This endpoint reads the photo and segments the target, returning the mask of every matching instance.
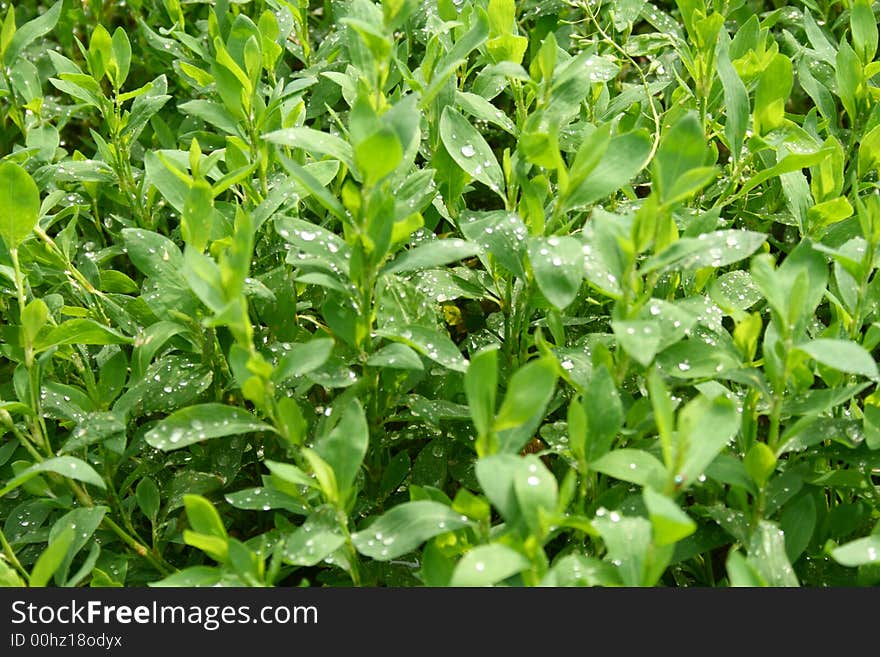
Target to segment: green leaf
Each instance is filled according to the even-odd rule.
[[[329,155],[337,159],[344,164],[351,170],[355,170],[355,155],[351,145],[340,137],[321,131],[306,127],[296,127],[279,130],[265,134],[263,137],[270,142],[284,146],[303,149],[313,155]]]
[[[496,36],[504,34],[509,34],[515,27],[514,23],[516,12],[516,5],[514,0],[489,0],[487,8],[487,12],[491,36]]]
[[[600,534],[607,548],[606,559],[617,565],[622,582],[626,586],[636,586],[651,585],[655,582],[646,582],[648,553],[651,546],[652,526],[649,520],[639,517],[625,517],[615,511],[606,512],[604,508],[599,510],[593,524]]]
[[[160,75],[142,88],[143,92],[138,91],[129,93],[138,93],[134,100],[125,127],[122,132],[122,136],[132,139],[137,139],[147,124],[172,97],[165,93],[167,89],[167,82],[164,75]]]
[[[467,239],[480,245],[494,257],[504,268],[524,279],[523,256],[525,249],[525,238],[529,230],[517,214],[501,211],[480,213],[465,213],[460,222],[460,229]]]
[[[615,78],[620,73],[620,66],[606,56],[594,55],[589,55],[584,59],[583,66],[587,79],[592,83],[602,83],[607,82]]]
[[[55,26],[58,21],[64,2],[55,2],[46,12],[18,28],[11,40],[3,58],[7,65],[16,61],[23,50],[41,36],[50,32]],[[4,207],[1,202],[0,207]]]
[[[111,62],[114,69],[113,78],[115,88],[121,88],[128,76],[132,54],[131,47],[126,31],[122,27],[118,27],[114,32],[112,36],[112,52],[113,56]]]
[[[354,154],[358,170],[361,174],[367,186],[373,186],[392,173],[402,161],[404,153],[399,137],[393,129],[385,127],[377,131],[362,141],[356,144]]]
[[[128,256],[140,272],[147,276],[155,278],[181,278],[179,273],[183,266],[183,256],[178,246],[171,240],[164,236],[152,231],[132,228],[127,228],[122,231],[123,242]]]
[[[75,531],[73,527],[68,526],[51,540],[45,550],[40,554],[31,571],[29,582],[29,587],[45,587],[64,561],[73,542]]]
[[[719,38],[716,50],[716,70],[721,81],[724,95],[725,116],[724,131],[733,162],[738,163],[742,156],[742,149],[750,112],[749,98],[745,85],[730,61],[729,50],[730,41],[726,31],[722,29],[719,33]]]
[[[508,523],[514,523],[520,520],[521,516],[514,486],[515,479],[523,469],[524,461],[522,457],[511,454],[496,454],[478,459],[475,466],[476,477],[482,489],[492,504],[501,514]]]
[[[542,582],[543,586],[569,587],[576,586],[619,586],[620,582],[615,567],[611,564],[592,557],[588,557],[575,553],[570,553],[555,562]]]
[[[606,367],[603,365],[593,370],[593,375],[584,391],[582,404],[585,412],[587,424],[587,441],[585,454],[588,461],[592,461],[606,454],[611,448],[614,439],[622,427],[624,419],[624,410],[612,375]]]
[[[839,371],[854,374],[859,374],[874,379],[878,379],[878,371],[876,362],[868,351],[858,343],[846,340],[820,338],[796,346],[798,350],[802,351],[821,364]]]
[[[553,236],[548,238],[533,238],[528,245],[529,260],[537,283],[544,296],[559,310],[563,310],[573,302],[578,293],[583,276],[583,260],[582,243],[574,237],[559,237]]]
[[[504,398],[493,423],[493,429],[498,435],[500,451],[505,452],[517,452],[527,442],[540,423],[547,405],[555,392],[557,375],[555,363],[546,357],[529,362],[518,369],[510,379]]]
[[[491,148],[480,133],[458,112],[450,106],[444,108],[440,123],[440,135],[444,146],[451,157],[468,174],[486,185],[503,198],[504,175]]]
[[[678,452],[684,455],[680,469],[676,474],[682,478],[681,489],[685,489],[694,483],[715,458],[733,438],[739,429],[741,418],[734,403],[726,396],[722,395],[709,399],[702,395],[687,403],[679,413],[677,429]]]
[[[465,372],[468,367],[468,361],[464,358],[456,345],[448,336],[424,327],[412,325],[381,330],[376,332],[381,336],[402,342],[428,358],[454,371]]]
[[[216,59],[211,62],[211,72],[215,81],[217,91],[226,107],[239,121],[245,117],[251,101],[252,86],[247,76],[217,39],[214,43],[217,47]]]
[[[425,369],[422,361],[417,352],[404,344],[400,343],[392,343],[386,345],[373,353],[365,363],[372,367],[411,370],[421,371]]]
[[[102,478],[88,463],[72,456],[58,456],[32,465],[21,472],[10,480],[0,491],[1,498],[16,488],[43,472],[52,472],[65,477],[94,485],[102,489],[106,487]]]
[[[267,511],[271,509],[283,509],[291,513],[303,515],[307,514],[310,510],[296,498],[272,487],[252,487],[225,495],[226,501],[235,508],[257,511]],[[309,485],[315,484],[313,480],[309,480]],[[308,478],[303,472],[303,477]]]
[[[669,498],[649,488],[643,488],[643,497],[653,529],[653,542],[658,545],[672,545],[694,533],[697,527],[696,523]]]
[[[761,170],[744,182],[737,195],[743,195],[767,181],[771,179],[786,173],[798,171],[806,167],[814,166],[826,158],[831,152],[831,148],[826,145],[816,151],[804,153],[799,152],[787,154],[771,167]]]
[[[542,535],[545,523],[544,518],[549,517],[556,510],[558,499],[558,487],[556,479],[539,458],[533,455],[527,455],[522,460],[513,481],[514,491],[517,499],[520,512],[534,535]]]
[[[211,370],[186,356],[178,354],[172,354],[162,357],[150,364],[138,379],[134,381],[126,392],[121,395],[113,406],[114,413],[138,415],[154,412],[167,412],[194,402],[213,380],[213,374]]]
[[[647,131],[639,130],[612,137],[598,165],[591,169],[582,181],[573,186],[567,194],[563,203],[563,209],[567,211],[591,204],[614,193],[634,178],[646,166],[651,148],[651,139]]]
[[[316,176],[307,168],[280,154],[280,160],[285,168],[299,185],[303,187],[310,194],[328,211],[341,221],[346,221],[346,210],[337,198],[329,192]]]
[[[252,413],[240,408],[216,403],[206,403],[190,406],[176,411],[162,420],[144,435],[146,442],[156,449],[167,451],[178,449],[203,440],[233,435],[263,431],[274,431],[273,427],[257,420]]]
[[[638,484],[644,487],[651,487],[660,491],[663,487],[667,476],[666,470],[662,464],[657,458],[642,450],[627,448],[611,451],[589,464],[591,469],[619,480]]]
[[[218,568],[207,566],[192,566],[181,570],[170,575],[160,580],[147,583],[151,587],[212,587],[217,586],[222,577],[222,571]]]
[[[648,259],[641,268],[642,273],[658,270],[667,270],[673,267],[690,270],[706,267],[720,268],[746,258],[760,248],[767,238],[765,234],[742,230],[725,230],[709,233],[704,233],[695,238],[682,238],[674,242],[660,253]]]
[[[97,24],[92,31],[89,41],[89,45],[86,58],[89,70],[96,81],[100,82],[105,75],[112,59],[112,42],[110,34],[103,25]]]
[[[833,559],[842,565],[850,567],[854,567],[876,563],[880,554],[880,535],[876,534],[857,539],[846,543],[832,550],[831,555]]]
[[[0,206],[3,210],[3,215],[0,219],[0,235],[9,250],[17,249],[21,242],[30,235],[37,223],[40,210],[40,198],[39,191],[33,179],[22,167],[11,161],[0,163]]]
[[[327,435],[316,441],[314,449],[333,470],[340,493],[346,494],[353,484],[366,452],[369,441],[369,430],[363,408],[358,400],[353,399],[344,409],[338,423]]]
[[[341,237],[315,224],[289,217],[278,217],[275,222],[276,230],[280,236],[296,248],[288,252],[287,261],[298,266],[313,268],[317,268],[337,278],[337,273],[348,274],[351,249]],[[340,285],[342,292],[344,287]]]
[[[877,125],[861,138],[859,145],[858,170],[859,176],[863,176],[871,170],[877,168],[880,163],[880,125]]]
[[[480,247],[476,244],[459,239],[439,239],[428,241],[408,250],[403,251],[382,269],[384,274],[418,271],[444,265],[476,255],[480,252]]]
[[[773,452],[765,443],[757,442],[748,451],[743,461],[746,470],[751,478],[759,489],[763,488],[775,469],[776,463],[776,456]]]
[[[294,377],[300,377],[319,368],[327,362],[331,355],[335,343],[332,338],[316,338],[305,343],[293,344],[279,361],[272,374],[272,379],[276,384],[280,384]]]
[[[358,551],[368,557],[381,561],[388,561],[399,557],[415,549],[421,544],[434,536],[459,529],[468,525],[467,518],[457,513],[447,506],[438,502],[426,500],[420,500],[399,504],[379,517],[365,529],[354,534],[351,539]]]
[[[0,29],[0,62],[3,61],[6,50],[7,50],[16,31],[16,25],[15,8],[11,6],[7,9],[6,16]],[[14,577],[17,579],[17,575]]]
[[[465,390],[472,419],[479,435],[484,437],[491,430],[496,411],[498,352],[498,346],[490,346],[482,349],[472,357],[464,382]]]
[[[20,314],[21,328],[24,336],[25,344],[34,343],[37,335],[41,329],[45,326],[49,313],[49,309],[45,302],[41,299],[35,299],[24,307]]]
[[[785,105],[793,85],[792,63],[788,56],[778,52],[769,62],[766,68],[760,75],[755,93],[754,110],[754,129],[756,134],[762,136],[773,130],[782,126],[784,122]]]
[[[653,360],[659,349],[662,337],[658,322],[647,320],[611,321],[612,329],[619,345],[635,360],[642,365],[647,367]]]
[[[726,568],[728,575],[728,579],[731,587],[759,587],[766,586],[766,582],[762,578],[757,569],[746,557],[736,550],[731,550],[728,554],[726,564]]]
[[[185,544],[200,550],[219,563],[224,563],[227,561],[229,552],[229,540],[221,537],[204,534],[186,529],[183,532],[183,540]]]
[[[724,273],[713,282],[710,291],[710,296],[718,305],[724,309],[732,308],[744,311],[750,308],[764,297],[754,284],[749,273],[743,270],[735,270]]]
[[[874,59],[878,45],[878,28],[871,0],[856,0],[851,4],[850,15],[850,22],[853,44],[855,50],[864,66],[870,64]]]
[[[781,326],[802,327],[825,295],[828,275],[828,269],[823,257],[808,240],[804,240],[787,256],[781,266],[774,270],[770,256],[762,254],[752,259],[750,272],[753,281],[775,312],[775,320]]]
[[[473,93],[467,92],[456,91],[455,97],[457,105],[470,115],[477,119],[496,125],[512,135],[515,135],[517,130],[516,126],[507,115],[483,97]]]
[[[528,569],[531,565],[527,558],[510,547],[499,543],[493,543],[486,545],[480,545],[468,551],[455,567],[449,585],[455,587],[492,586],[518,573]]]
[[[214,200],[214,194],[210,185],[202,180],[196,180],[190,186],[186,198],[181,219],[181,232],[183,240],[194,249],[200,252],[204,250],[211,236],[213,224]]]
[[[801,495],[794,502],[786,504],[780,516],[780,525],[785,534],[786,553],[791,563],[795,563],[810,544],[817,522],[817,510],[813,495]]]
[[[74,586],[73,580],[77,579],[76,575],[68,581],[68,570],[74,558],[81,549],[87,544],[102,521],[108,510],[107,506],[93,506],[73,509],[57,520],[49,532],[49,543],[53,542],[61,535],[69,530],[73,531],[74,535],[73,540],[60,566],[54,571],[54,583],[59,586]],[[88,566],[88,558],[84,565]]]
[[[703,169],[708,163],[709,154],[703,130],[696,114],[688,113],[663,134],[660,144],[652,164],[654,185],[663,203],[671,203],[681,200],[694,193],[711,180],[714,175],[714,171]],[[694,178],[694,172],[705,172]]]
[[[345,538],[340,531],[334,510],[328,506],[320,508],[309,516],[304,523],[288,536],[284,544],[283,555],[285,562],[295,565],[304,566],[315,566],[334,552],[345,543]]]
[[[611,139],[612,123],[605,123],[597,128],[585,130],[582,140],[569,171],[569,190],[576,189],[598,165],[607,152]]]
[[[749,561],[769,587],[797,587],[799,583],[786,554],[784,536],[775,524],[767,521],[760,521],[757,528],[754,532],[748,549]]]
[[[157,518],[161,503],[160,491],[157,485],[153,479],[145,476],[138,484],[135,492],[138,505],[140,509],[148,519],[154,522]]]
[[[47,333],[41,336],[34,345],[35,351],[41,351],[57,345],[74,344],[90,344],[94,345],[127,344],[133,343],[133,339],[109,327],[89,319],[72,319],[55,326]]]
[[[485,10],[479,9],[475,13],[475,18],[469,30],[455,42],[454,46],[436,63],[429,78],[430,82],[423,92],[419,102],[422,108],[427,107],[444,87],[451,76],[468,57],[470,53],[485,42],[489,33],[489,23]]]
[[[198,533],[225,539],[227,538],[227,533],[221,517],[211,502],[201,495],[190,494],[182,496],[190,527]]]
[[[99,108],[102,103],[103,94],[99,85],[91,76],[79,73],[63,73],[59,75],[61,79],[49,78],[49,82],[58,89],[66,93],[75,99],[89,105]]]
[[[185,102],[178,105],[178,109],[190,116],[193,116],[201,119],[207,123],[218,128],[224,132],[233,135],[238,134],[239,130],[237,121],[225,108],[222,104],[207,100],[198,99]],[[268,140],[273,141],[268,134],[263,136]]]
[[[305,486],[311,488],[317,488],[317,484],[315,480],[298,467],[292,464],[279,462],[266,459],[265,464],[272,474],[273,479],[283,482],[291,483],[297,486]]]

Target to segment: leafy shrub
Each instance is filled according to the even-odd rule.
[[[114,586],[157,585],[868,585],[876,583],[880,399],[876,394],[880,244],[880,100],[877,23],[870,0],[772,5],[752,1],[408,0],[197,2],[130,0],[126,3],[22,2],[8,9],[0,31],[3,125],[0,129],[0,451],[1,581],[8,585]]]

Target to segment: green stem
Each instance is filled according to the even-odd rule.
[[[31,400],[35,414],[29,421],[31,432],[35,439],[35,443],[41,446],[47,454],[52,455],[51,447],[48,440],[41,407],[38,370],[35,366],[34,358],[35,352],[31,336],[22,331],[25,341],[24,347],[25,355],[25,366],[27,370],[30,387]],[[24,287],[24,278],[21,271],[17,247],[9,250],[13,265],[15,282],[20,316],[27,304],[26,294]]]
[[[360,575],[359,558],[357,552],[352,540],[350,532],[348,528],[348,518],[346,512],[341,508],[337,510],[337,519],[345,540],[345,545],[350,567],[350,576],[355,587],[359,587],[363,584]]]
[[[26,295],[24,287],[24,280],[22,275],[18,253],[18,247],[10,249],[10,255],[13,266],[17,299],[19,306],[19,316],[21,317],[27,303]],[[26,336],[25,353],[25,363],[26,367],[30,368],[33,361],[33,346],[30,339]]]
[[[10,415],[5,410],[0,412],[0,422],[8,428],[18,440],[21,445],[26,449],[36,462],[40,462],[43,460],[43,456],[38,452],[31,440],[16,427]]]
[[[139,203],[133,174],[130,163],[130,149],[122,135],[122,110],[117,89],[113,99],[113,124],[109,126],[112,142],[115,152],[115,170],[119,183],[120,190],[129,198],[130,211],[135,215],[141,228],[152,228],[150,217],[146,213],[145,206]]]
[[[124,527],[134,540],[142,545],[146,543],[134,527],[129,514],[125,510],[117,491],[113,484],[112,477],[109,471],[105,470],[105,481],[111,502],[116,509],[122,519]]]
[[[645,161],[646,163],[652,160],[659,146],[662,126],[660,115],[656,108],[655,101],[650,89],[645,73],[632,56],[620,45],[613,40],[602,27],[598,19],[598,14],[601,4],[594,8],[592,4],[587,2],[581,2],[580,6],[586,11],[595,27],[605,42],[615,49],[620,55],[626,59],[637,73],[649,101],[654,127],[654,137],[650,151]]]
[[[849,339],[856,341],[860,334],[863,320],[862,315],[864,312],[864,301],[867,297],[870,274],[873,268],[873,264],[875,252],[875,246],[872,239],[867,239],[866,253],[863,258],[863,263],[866,263],[866,272],[860,283],[859,291],[849,332]]]
[[[789,363],[790,341],[786,339],[783,363],[782,372],[775,390],[771,406],[770,419],[770,424],[767,441],[768,447],[775,451],[778,445],[780,432],[781,416],[784,392],[789,374]]]
[[[174,568],[155,555],[145,546],[134,538],[114,521],[112,519],[105,517],[102,522],[108,528],[116,534],[117,536],[140,556],[147,560],[151,565],[163,575],[167,575],[174,571]]]
[[[97,298],[99,302],[93,305],[100,319],[107,325],[112,324],[104,311],[103,306],[100,302],[105,296],[103,292],[95,288],[73,264],[62,250],[58,246],[53,239],[39,226],[35,226],[34,232],[49,248],[55,257],[61,260],[65,268],[65,273],[71,285],[76,288],[81,288],[88,294]]]
[[[176,569],[158,556],[150,552],[142,542],[134,537],[109,517],[104,516],[101,523],[114,533],[139,556],[145,559],[159,572],[163,575],[168,575]],[[60,477],[82,505],[86,507],[93,507],[95,504],[88,492],[76,482],[70,479]]]
[[[7,559],[19,573],[24,578],[25,582],[29,582],[29,574],[23,567],[17,558],[2,529],[0,529],[0,545],[2,545],[3,552]]]
[[[105,517],[102,522],[115,533],[139,555],[145,558],[164,575],[170,572],[169,567],[151,553],[138,541],[111,519]],[[37,444],[42,444],[48,456],[53,457],[54,453],[46,437],[45,428],[41,425],[42,417],[39,396],[39,382],[32,374],[31,379],[33,400],[36,415],[40,421],[31,420],[31,432],[37,439]],[[13,265],[16,290],[21,313],[27,303],[24,288],[24,280],[21,272],[17,248],[10,249],[10,254]],[[87,491],[72,480],[64,478],[65,482],[83,506],[93,507],[94,503]],[[30,340],[26,338],[25,351],[25,365],[29,372],[34,372],[34,350]],[[38,452],[29,446],[29,441],[12,425],[13,433],[37,461],[43,461]],[[42,239],[57,249],[52,240],[40,229],[35,229]]]

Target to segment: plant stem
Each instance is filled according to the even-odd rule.
[[[360,575],[359,560],[357,552],[352,540],[350,532],[348,528],[348,516],[344,509],[340,508],[337,511],[337,519],[345,540],[346,550],[348,557],[350,568],[350,576],[355,587],[359,587],[363,584]]]
[[[52,455],[52,450],[47,437],[47,433],[43,417],[40,396],[39,371],[34,362],[34,347],[31,336],[27,332],[22,331],[25,341],[24,349],[25,353],[25,366],[28,372],[31,400],[34,412],[34,416],[29,421],[31,432],[35,439],[35,443],[43,448],[47,454]],[[17,248],[10,249],[10,254],[13,265],[16,290],[19,306],[19,315],[23,312],[27,302],[24,286],[24,278],[21,271]]]
[[[777,448],[779,439],[782,407],[784,393],[789,373],[789,366],[790,340],[786,339],[785,344],[782,372],[775,390],[771,406],[770,419],[770,425],[768,433],[767,444],[774,452]]]
[[[112,519],[105,517],[102,522],[140,556],[144,558],[163,575],[167,575],[174,571],[174,568],[155,555],[145,546],[130,535]]]
[[[36,462],[40,462],[43,460],[43,456],[39,453],[30,439],[16,427],[10,415],[5,410],[0,412],[0,420],[8,429],[12,431],[13,435],[17,438],[19,442],[28,452],[32,456]]]
[[[29,582],[29,574],[23,567],[17,558],[2,529],[0,529],[0,545],[2,545],[3,552],[7,559],[18,572],[24,578],[25,582]]]

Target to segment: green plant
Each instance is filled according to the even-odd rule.
[[[477,0],[199,3],[129,0],[124,13],[113,3],[65,2],[11,5],[0,28],[0,280],[0,582],[6,585],[646,586],[871,585],[877,583],[880,428],[877,363],[880,244],[880,69],[874,5],[867,0],[777,6],[748,0],[612,1]]]

